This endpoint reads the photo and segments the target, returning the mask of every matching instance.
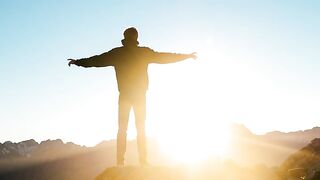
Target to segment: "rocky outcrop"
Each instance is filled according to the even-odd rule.
[[[280,173],[284,180],[285,179],[293,176],[308,179],[313,179],[320,175],[320,138],[315,138],[309,144],[290,156],[284,161],[280,168]],[[294,173],[292,172],[297,172],[295,171],[299,171],[302,173]]]
[[[29,140],[23,141],[18,143],[14,143],[10,141],[7,141],[2,144],[0,144],[0,159],[8,158],[21,157],[30,157],[32,152],[40,145],[34,140],[32,139]]]

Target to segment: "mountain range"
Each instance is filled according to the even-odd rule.
[[[59,179],[63,180],[76,179],[92,179],[103,170],[107,167],[111,167],[116,163],[115,158],[116,144],[115,140],[104,141],[93,147],[88,147],[77,145],[70,142],[65,144],[61,139],[43,141],[39,143],[33,139],[15,143],[8,141],[0,144],[0,175],[1,179],[33,179],[27,174],[37,177],[42,177],[39,179]],[[264,134],[265,135],[256,135],[243,125],[235,124],[232,127],[232,135],[229,153],[226,156],[226,160],[228,159],[241,166],[251,166],[260,165],[272,167],[278,167],[282,165],[288,157],[307,145],[314,139],[320,136],[320,128],[316,127],[306,130],[286,133],[277,131]],[[170,164],[170,159],[166,155],[162,153],[156,141],[151,139],[148,144],[149,148],[149,152],[150,162],[157,165],[163,165]],[[128,164],[132,165],[137,164],[137,159],[136,145],[135,141],[129,141],[127,147],[126,159]]]

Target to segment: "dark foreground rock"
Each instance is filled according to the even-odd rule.
[[[283,179],[288,179],[292,177],[298,178],[302,178],[308,180],[320,180],[320,138],[314,138],[309,144],[287,158],[280,167],[279,171],[282,178]]]
[[[246,168],[240,167],[234,164],[227,164],[221,164],[221,166],[208,166],[186,167],[138,167],[130,166],[122,168],[112,167],[113,168],[108,168],[95,178],[95,180],[211,180],[215,179],[232,180],[278,180],[274,169],[263,166],[258,166],[254,168]]]

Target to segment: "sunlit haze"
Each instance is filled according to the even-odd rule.
[[[0,62],[0,116],[1,120],[0,141],[19,141],[32,138],[38,141],[59,138],[66,142],[71,141],[82,145],[93,146],[104,140],[115,139],[117,131],[118,94],[114,69],[110,67],[104,68],[67,67],[67,58],[81,58],[100,54],[120,45],[124,28],[133,26],[138,29],[140,45],[149,47],[160,52],[190,53],[197,52],[197,60],[190,59],[182,62],[164,65],[152,64],[148,66],[150,84],[147,96],[147,136],[158,140],[164,152],[181,162],[193,162],[213,156],[221,156],[228,151],[229,125],[233,123],[243,124],[256,134],[262,134],[272,131],[293,131],[307,129],[320,125],[320,63],[319,59],[320,3],[316,1],[187,1],[86,1],[34,1],[0,1]],[[128,132],[129,139],[134,139],[136,135],[133,116],[131,113]]]

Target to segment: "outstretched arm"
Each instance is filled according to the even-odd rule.
[[[113,59],[112,54],[109,50],[109,52],[87,58],[77,59],[79,60],[72,59],[68,59],[69,61],[68,65],[70,66],[70,65],[74,64],[78,66],[87,67],[101,67],[112,66],[113,64]]]
[[[152,53],[151,62],[153,63],[164,64],[168,63],[172,63],[184,60],[190,58],[196,59],[197,57],[195,52],[190,54],[183,54],[171,53],[157,52],[153,51]]]

